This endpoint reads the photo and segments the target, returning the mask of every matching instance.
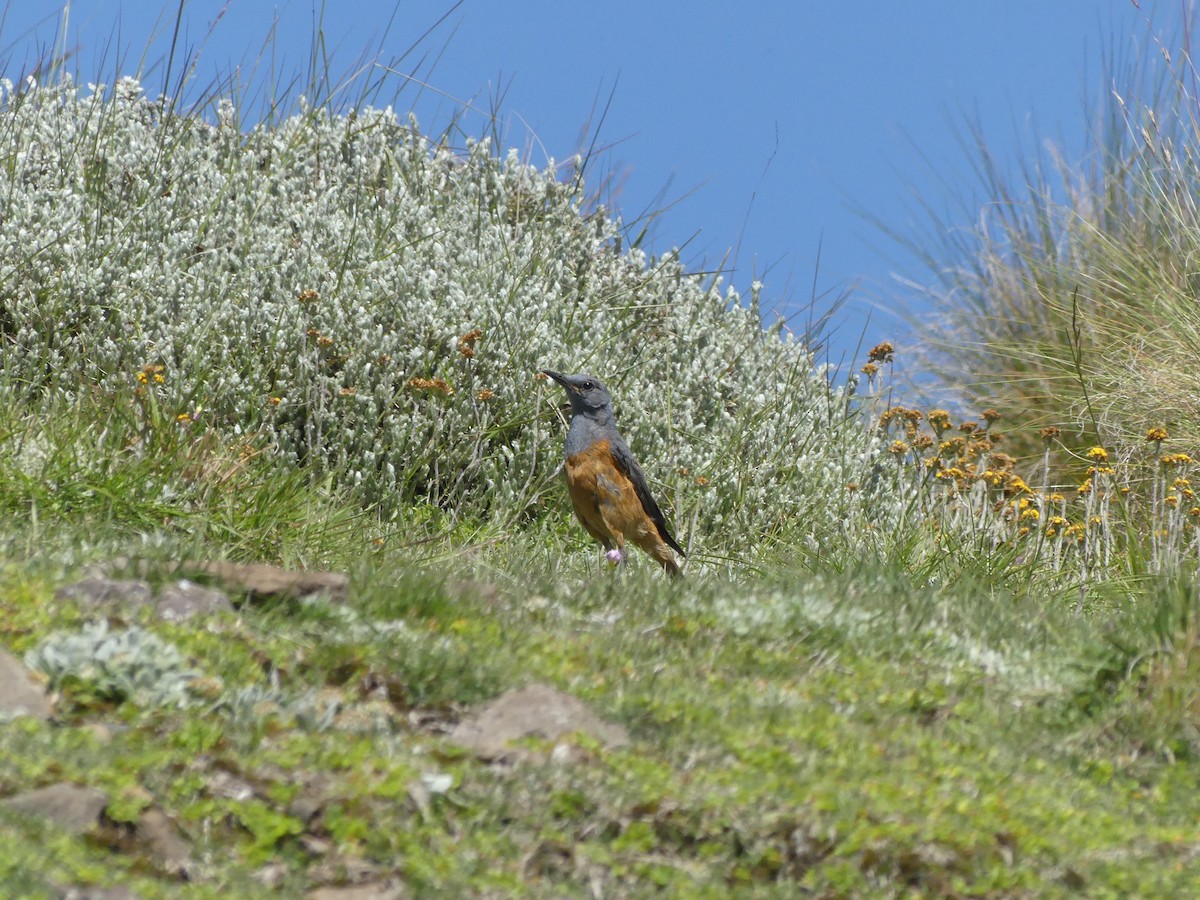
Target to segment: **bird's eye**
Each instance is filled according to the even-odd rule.
[[[591,381],[585,381],[581,387],[585,390],[590,390],[595,387],[595,383]]]

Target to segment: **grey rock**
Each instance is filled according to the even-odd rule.
[[[152,561],[117,557],[111,560],[87,567],[89,577],[83,580],[120,584],[124,583],[111,577],[114,573],[137,574],[140,578],[191,575],[208,576],[229,590],[248,594],[251,600],[263,600],[277,598],[298,598],[322,594],[336,602],[344,602],[348,595],[350,578],[343,573],[324,571],[307,571],[291,570],[264,564],[243,564],[221,561]],[[149,584],[139,580],[146,590],[145,602],[149,602],[151,595]]]
[[[479,707],[449,733],[449,740],[485,759],[527,755],[522,749],[510,747],[511,742],[526,738],[537,738],[552,741],[574,732],[587,733],[611,749],[629,744],[628,734],[621,726],[603,721],[579,699],[547,685],[536,683],[518,690],[512,690]]]
[[[191,864],[191,847],[183,838],[174,824],[162,810],[152,807],[142,812],[135,830],[135,839],[150,857],[159,863],[163,869],[174,874],[184,874]]]
[[[121,886],[109,888],[104,888],[92,886],[72,886],[59,888],[57,893],[62,900],[140,900],[140,895],[127,887]]]
[[[375,882],[351,886],[337,887],[323,887],[308,892],[305,896],[305,900],[403,900],[408,894],[404,887],[394,881]]]
[[[108,802],[108,796],[102,790],[64,783],[60,783],[14,795],[0,802],[0,807],[31,816],[36,816],[48,819],[61,828],[73,834],[82,834],[97,825]]]
[[[42,683],[37,680],[21,661],[4,650],[0,650],[0,721],[22,716],[30,716],[44,721],[50,718],[53,710]]]
[[[206,562],[186,565],[211,576],[226,586],[246,592],[254,600],[289,598],[295,599],[309,596],[324,595],[334,602],[344,602],[348,596],[349,586],[349,577],[342,573],[322,571],[294,571],[263,564],[238,564],[226,562]]]
[[[207,587],[185,579],[181,579],[173,584],[164,587],[157,596],[156,605],[159,616],[164,620],[176,622],[187,620],[197,615],[207,615],[218,612],[232,611],[233,607],[227,594],[219,590]]]
[[[116,579],[103,576],[90,576],[72,584],[61,587],[55,593],[55,600],[75,602],[85,607],[114,606],[134,610],[151,602],[153,592],[149,583],[140,579]]]

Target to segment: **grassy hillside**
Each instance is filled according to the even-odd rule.
[[[251,127],[226,95],[185,112],[130,80],[92,90],[68,79],[0,88],[0,542],[0,645],[49,690],[53,710],[0,723],[0,803],[56,784],[96,789],[103,801],[77,831],[47,822],[37,809],[0,815],[0,894],[28,898],[125,884],[140,897],[321,896],[356,885],[379,896],[1180,896],[1196,883],[1198,632],[1193,572],[1200,544],[1188,446],[1149,405],[1136,441],[1088,447],[1062,465],[1062,432],[1080,419],[1036,420],[1025,407],[980,410],[976,420],[892,402],[892,345],[881,341],[846,388],[834,388],[803,345],[714,278],[685,271],[673,254],[652,259],[587,189],[586,160],[538,169],[488,142],[431,137],[387,107],[338,110],[299,102]],[[535,376],[544,367],[595,370],[613,386],[619,419],[689,555],[683,582],[669,582],[644,558],[615,574],[573,520],[557,470],[565,424],[558,391]],[[605,724],[562,735],[538,731],[488,754],[458,736],[489,700],[540,683],[582,702]],[[336,597],[241,591],[207,565],[217,560],[347,572],[349,589]],[[181,621],[157,612],[168,592],[211,598],[196,585],[226,591],[233,606]],[[63,588],[98,573],[127,580],[125,600],[95,601]]]

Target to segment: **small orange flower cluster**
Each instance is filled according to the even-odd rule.
[[[418,377],[414,377],[407,380],[407,385],[410,389],[422,391],[428,391],[441,394],[445,396],[449,396],[455,393],[454,388],[447,383],[444,379],[439,378],[429,379]]]
[[[981,416],[985,424],[981,425],[975,421],[966,421],[955,426],[949,412],[943,409],[933,409],[926,415],[919,410],[898,406],[889,409],[881,415],[879,427],[887,435],[896,427],[903,433],[888,445],[888,452],[900,459],[913,453],[915,462],[942,483],[955,483],[964,489],[976,481],[982,480],[1011,494],[1029,491],[1029,487],[1013,470],[1015,459],[995,449],[1002,440],[1002,435],[990,431],[990,424],[999,417],[993,409]],[[933,434],[922,429],[922,422],[927,422]],[[926,456],[923,452],[932,449],[932,453]]]
[[[334,339],[331,337],[322,333],[319,329],[314,328],[306,329],[306,336],[315,339],[316,344],[320,347],[326,348],[334,345]]]
[[[1176,467],[1188,464],[1194,462],[1193,458],[1188,453],[1179,453],[1167,454],[1160,456],[1160,463],[1165,466],[1170,467]]]
[[[472,359],[475,355],[474,345],[485,334],[480,328],[473,328],[461,337],[458,342],[458,352],[466,359]]]
[[[868,353],[868,358],[871,363],[890,363],[894,361],[894,355],[895,349],[893,344],[888,341],[883,341],[872,348]]]

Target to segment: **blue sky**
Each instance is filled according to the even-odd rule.
[[[613,172],[613,197],[627,219],[677,200],[655,223],[651,250],[683,245],[683,258],[696,269],[727,265],[734,285],[744,290],[756,276],[764,282],[764,305],[790,316],[802,330],[812,288],[827,299],[853,287],[828,344],[834,362],[852,353],[861,336],[867,345],[902,333],[892,314],[914,298],[895,274],[922,278],[925,274],[854,210],[860,205],[901,233],[914,228],[913,198],[950,210],[974,191],[968,156],[955,139],[955,126],[976,115],[1002,162],[1048,138],[1073,155],[1082,145],[1084,99],[1104,91],[1103,55],[1110,46],[1125,58],[1157,52],[1146,34],[1171,28],[1182,4],[1141,4],[1128,0],[999,0],[851,3],[768,0],[738,4],[690,0],[609,0],[605,3],[524,0],[361,0],[329,4],[322,21],[333,72],[344,72],[369,48],[426,84],[408,83],[395,104],[414,111],[427,131],[439,131],[456,112],[468,132],[483,132],[497,96],[503,138],[538,164],[586,149],[599,122],[600,166]],[[183,45],[201,51],[200,85],[240,64],[244,74],[260,56],[278,72],[304,68],[320,0],[193,0],[184,5]],[[89,80],[145,69],[148,84],[158,87],[177,4],[154,0],[78,0],[70,5],[66,37],[81,74]],[[55,43],[62,24],[62,4],[11,0],[0,22],[0,58],[11,78]],[[965,209],[950,216],[968,227],[972,218]],[[417,50],[404,54],[428,30]]]

